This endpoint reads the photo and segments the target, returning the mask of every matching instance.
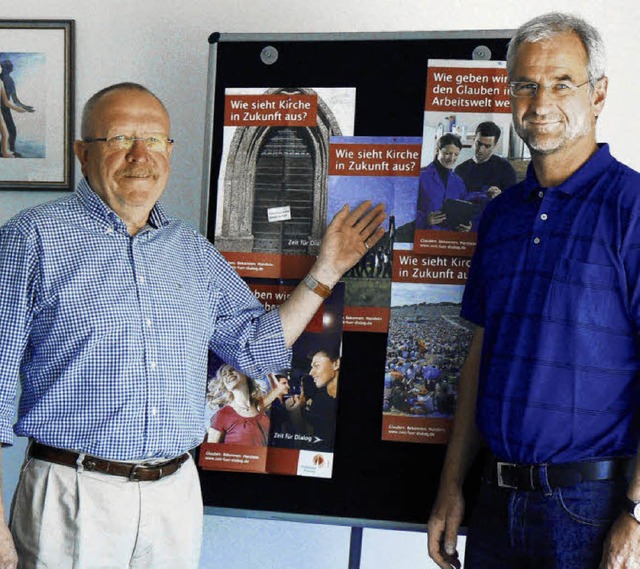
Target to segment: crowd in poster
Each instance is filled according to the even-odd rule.
[[[459,317],[461,299],[475,245],[475,234],[484,207],[523,174],[526,163],[521,150],[513,144],[507,74],[504,62],[482,61],[430,60],[428,64],[421,160],[412,245],[397,241],[394,247],[390,311],[383,403],[382,440],[424,443],[447,443],[457,399],[458,377],[473,333],[472,326]]]
[[[225,91],[224,139],[218,186],[215,244],[244,278],[301,279],[318,253],[322,235],[330,219],[346,203],[353,207],[365,200],[384,203],[388,217],[385,235],[344,278],[340,332],[327,347],[325,335],[309,331],[295,346],[292,370],[276,370],[268,377],[256,379],[257,398],[244,413],[254,415],[254,440],[242,458],[223,432],[231,410],[225,410],[216,373],[237,377],[237,372],[212,370],[208,408],[209,436],[205,446],[203,467],[331,476],[337,398],[328,389],[320,390],[314,378],[314,359],[323,359],[338,381],[341,330],[388,334],[382,414],[382,440],[427,443],[446,443],[457,398],[457,380],[472,334],[471,326],[459,317],[460,303],[474,249],[478,224],[485,206],[524,173],[525,157],[512,132],[506,68],[503,61],[428,60],[426,67],[426,93],[421,137],[386,136],[354,136],[356,94],[353,88],[233,88]],[[334,421],[324,424],[307,413],[311,404]],[[274,291],[255,287],[256,295],[269,305],[274,299]]]
[[[288,369],[275,369],[264,377],[248,377],[239,371],[213,357],[209,364],[207,395],[205,414],[207,437],[200,450],[200,466],[205,469],[294,475],[330,478],[332,473],[337,410],[339,399],[339,377],[340,371],[344,285],[339,284],[314,317],[293,347],[292,367]],[[249,286],[268,310],[275,308],[285,301],[293,290],[293,286],[287,286],[250,282]]]

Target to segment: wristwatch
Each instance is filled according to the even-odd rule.
[[[625,507],[625,511],[631,515],[639,524],[640,522],[640,501],[636,501],[629,499],[631,498],[626,497]]]
[[[312,291],[319,296],[324,299],[328,298],[331,294],[332,290],[331,288],[315,279],[311,274],[307,274],[304,278],[303,281],[307,288],[308,288]]]

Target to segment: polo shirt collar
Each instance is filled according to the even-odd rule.
[[[83,177],[78,184],[76,189],[76,193],[80,201],[85,207],[91,215],[105,221],[110,225],[116,224],[121,225],[126,229],[126,226],[120,218],[102,199],[90,186],[87,178]],[[159,228],[168,224],[170,220],[163,206],[157,201],[150,213],[148,223],[152,228]]]
[[[561,184],[552,189],[563,193],[568,196],[571,196],[586,186],[589,186],[591,181],[598,179],[605,170],[610,166],[614,159],[610,154],[609,145],[605,143],[598,145],[598,150],[571,176]],[[523,182],[524,194],[531,197],[541,189],[541,186],[537,180],[533,166],[531,162],[527,169],[527,173]]]

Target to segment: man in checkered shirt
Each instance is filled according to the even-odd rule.
[[[210,350],[248,375],[255,376],[290,365],[291,346],[335,284],[383,234],[384,210],[367,202],[352,211],[345,206],[328,226],[318,258],[304,281],[279,309],[266,313],[249,289],[208,241],[180,221],[168,216],[158,201],[168,180],[172,147],[168,113],[160,100],[140,84],[124,83],[105,88],[86,102],[79,140],[73,145],[84,175],[75,194],[22,212],[0,228],[0,443],[12,445],[14,433],[31,439],[12,509],[11,530],[0,520],[0,567],[28,567],[198,567],[202,526],[202,505],[196,469],[188,452],[202,441],[207,356]],[[14,406],[19,379],[22,385],[17,423],[13,426]]]

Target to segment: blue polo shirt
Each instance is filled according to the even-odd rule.
[[[489,447],[497,457],[518,463],[560,463],[610,456],[635,455],[638,443],[640,400],[638,332],[640,320],[640,174],[613,159],[607,145],[602,145],[583,167],[558,187],[541,188],[530,165],[526,179],[492,201],[486,208],[479,229],[478,242],[463,300],[461,316],[485,328],[478,396],[477,424]]]

